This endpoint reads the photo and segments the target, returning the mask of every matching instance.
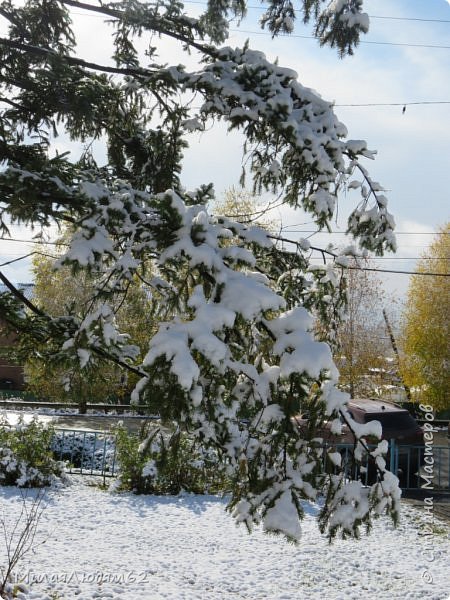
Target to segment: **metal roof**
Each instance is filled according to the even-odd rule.
[[[379,413],[384,412],[398,412],[400,411],[409,412],[405,409],[400,407],[392,403],[385,400],[377,399],[356,398],[350,400],[348,404],[351,409],[352,404],[353,405],[367,412]]]

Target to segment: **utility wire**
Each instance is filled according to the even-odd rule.
[[[352,266],[345,267],[341,267],[351,270],[369,271],[381,273],[391,273],[413,275],[445,277],[450,277],[450,274],[442,273],[427,272],[413,271],[407,271],[384,269],[372,268],[368,267]],[[42,254],[42,253],[35,251],[27,254],[8,262],[1,264],[0,267],[8,265],[18,261],[23,260],[29,257],[34,254]],[[56,257],[49,255],[44,255],[52,258],[56,258]],[[342,266],[341,264],[336,266]]]
[[[47,257],[56,259],[57,257],[47,254],[40,252],[34,251],[32,252],[27,254],[0,264],[0,268],[14,263],[25,259],[33,255],[38,255],[45,256]]]
[[[389,260],[387,261],[396,260],[401,260],[412,261],[425,260],[450,261],[450,257],[425,257],[427,258],[421,257],[399,257],[395,256],[391,257],[387,256],[379,257],[373,256],[369,256],[370,261],[375,260],[375,261],[382,260]],[[311,259],[316,260],[322,260],[322,257],[311,257]]]
[[[418,47],[421,48],[446,49],[450,49],[450,46],[444,45],[412,43],[388,42],[360,40],[361,44],[385,45],[392,46]],[[372,18],[387,19],[437,22],[450,23],[450,20],[435,20],[394,17],[373,16]],[[240,29],[229,29],[229,31],[238,32],[255,35],[264,35],[272,37],[271,32],[257,31],[252,31]],[[279,34],[278,37],[284,37],[317,40],[317,37],[297,34]],[[81,16],[87,16],[101,18],[105,18],[100,15],[93,15],[84,13],[74,12],[72,13]],[[189,2],[195,4],[204,4],[199,2]],[[248,7],[251,8],[259,8],[257,7]]]
[[[37,244],[44,245],[55,245],[68,246],[69,244],[62,242],[57,242],[18,238],[10,238],[0,238],[0,242],[16,242]],[[289,230],[287,229],[283,232],[304,233],[313,233],[331,235],[348,235],[345,231],[309,230]],[[395,232],[395,236],[402,235],[431,235],[435,236],[440,235],[450,235],[450,232],[444,232]],[[293,227],[296,225],[290,225],[287,227]],[[416,247],[415,245],[410,247]]]
[[[405,17],[391,16],[369,15],[369,18],[377,19],[392,20],[410,21],[421,22],[444,23],[450,23],[450,20],[444,19],[429,19],[421,18]]]
[[[450,257],[413,257],[385,256],[381,257],[373,256],[369,256],[370,260],[373,261],[385,260],[390,261],[398,260],[409,261],[417,261],[421,260],[430,261],[450,261]],[[55,256],[38,252],[31,253],[24,257],[19,253],[9,253],[0,251],[0,256],[3,257],[11,256],[14,257],[20,257],[24,258],[33,254],[39,254],[44,256],[48,256],[52,258],[56,258]],[[316,256],[318,257],[310,257],[311,260],[322,260],[322,257]],[[19,258],[8,262],[15,262],[15,260],[19,260],[22,258]]]
[[[409,271],[391,270],[385,269],[381,269],[365,267],[355,267],[349,266],[345,268],[354,270],[358,270],[369,271],[384,273],[406,274],[411,275],[429,276],[442,277],[450,277],[450,273],[437,273],[429,272]]]
[[[0,242],[10,242],[23,243],[37,245],[45,245],[64,246],[68,248],[69,244],[61,242],[48,242],[40,240],[30,240],[18,238],[1,238]],[[371,257],[371,260],[405,260],[409,261],[428,260],[450,260],[448,257],[414,257],[384,256],[382,257]],[[329,231],[317,232],[314,230],[300,231],[285,229],[283,233],[313,233],[334,235],[334,233],[338,234],[345,235],[345,232],[327,232]],[[20,256],[19,253],[0,252],[0,256]],[[422,235],[421,233],[411,232],[400,232],[401,234],[408,235]],[[450,232],[437,232],[437,234],[444,235],[450,235]],[[436,233],[430,232],[425,232],[422,234],[436,235]],[[19,257],[14,260],[3,264],[9,264],[17,260],[21,260]],[[320,257],[311,257],[312,260],[322,259]],[[418,247],[415,245],[405,247],[416,248]],[[30,256],[34,253],[31,253],[25,257]],[[423,248],[428,248],[428,246],[423,246]]]
[[[450,104],[450,101],[413,101],[411,102],[383,103],[353,103],[333,104],[337,107],[365,107],[388,106],[400,106],[404,107],[414,105],[443,105]],[[373,44],[397,46],[401,46],[450,49],[450,46],[438,45],[417,44],[405,43],[385,42],[361,40],[361,44]],[[107,67],[100,65],[90,64],[72,57],[66,57],[66,59],[81,64],[85,64],[88,68],[99,69],[105,71],[117,73],[124,73],[124,69],[118,69],[114,67]],[[259,35],[271,35],[270,33],[262,31],[251,31],[239,29],[230,29],[230,31]],[[309,36],[294,34],[282,35],[278,37],[289,37],[307,39],[317,39],[313,36]],[[84,15],[84,13],[74,13],[77,14]],[[97,16],[95,15],[85,15],[88,16]]]
[[[385,106],[401,106],[403,107],[413,105],[435,105],[450,104],[450,101],[415,101],[413,102],[389,103],[363,103],[357,104],[359,103],[349,104],[335,104],[332,106],[339,107],[362,107]]]
[[[450,49],[450,45],[440,45],[428,44],[412,43],[390,42],[360,40],[361,44],[394,46],[407,47],[429,48],[438,49]],[[243,33],[253,35],[263,35],[272,37],[272,33],[261,31],[255,31],[239,29],[230,29],[230,31],[237,33]],[[297,34],[279,34],[278,37],[281,38],[286,37],[291,38],[295,38],[317,40],[316,36],[312,36]]]
[[[312,233],[332,235],[349,235],[344,231],[329,231],[325,230],[321,231],[316,229],[317,230],[294,230],[291,232],[300,233]],[[450,232],[395,232],[395,235],[450,235]],[[296,225],[289,225],[286,227],[293,227]],[[286,228],[285,232],[290,232]],[[16,241],[22,241],[21,239]]]
[[[387,16],[369,15],[369,18],[379,19],[396,20],[414,21],[425,22],[450,23],[450,20],[440,19],[431,19],[417,18],[407,17]],[[207,4],[198,0],[184,0],[184,4],[194,4],[201,5],[206,7]],[[247,9],[265,10],[265,6],[256,6],[248,5]],[[294,12],[300,13],[300,10],[294,10]]]
[[[16,242],[27,243],[38,244],[43,245],[68,246],[68,244],[61,242],[57,242],[38,240],[32,240],[16,238],[0,238],[0,242],[9,242],[7,241]]]

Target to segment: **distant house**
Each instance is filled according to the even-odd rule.
[[[24,376],[23,367],[12,362],[7,357],[8,350],[16,344],[18,339],[18,333],[8,329],[0,314],[0,390],[22,390],[24,387]],[[17,284],[17,286],[28,299],[32,296],[33,284]],[[5,285],[0,284],[0,294],[10,291]]]

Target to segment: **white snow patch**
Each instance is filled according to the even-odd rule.
[[[49,593],[58,592],[62,598],[129,600],[223,600],[227,599],[268,600],[332,600],[374,598],[378,600],[422,600],[426,598],[441,600],[448,598],[450,579],[447,562],[450,551],[449,530],[442,524],[446,533],[432,536],[434,562],[427,562],[423,555],[425,518],[422,512],[404,506],[400,528],[394,529],[386,517],[376,521],[371,535],[358,541],[338,540],[332,545],[317,531],[317,509],[306,509],[300,541],[296,547],[279,537],[264,535],[260,527],[249,536],[244,526],[236,527],[235,522],[224,510],[226,501],[216,497],[187,495],[172,497],[137,496],[129,494],[110,494],[77,482],[68,487],[49,491],[47,504],[37,531],[35,549],[22,560],[17,572],[29,584],[29,600],[49,600]],[[22,504],[18,489],[0,487],[0,503],[4,517],[10,522],[19,515]],[[425,567],[432,574],[433,584],[426,583],[422,577]],[[5,549],[3,544],[0,548],[0,564],[4,564]],[[283,499],[281,508],[289,509],[289,497]]]

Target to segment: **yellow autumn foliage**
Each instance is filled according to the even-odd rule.
[[[450,291],[450,221],[440,229],[431,245],[419,262],[416,270],[421,273],[437,273],[441,276],[419,275],[412,276],[403,317],[403,327],[401,345],[403,353],[402,368],[405,380],[412,389],[414,399],[431,405],[436,410],[444,410],[450,408],[450,346],[449,339]]]

